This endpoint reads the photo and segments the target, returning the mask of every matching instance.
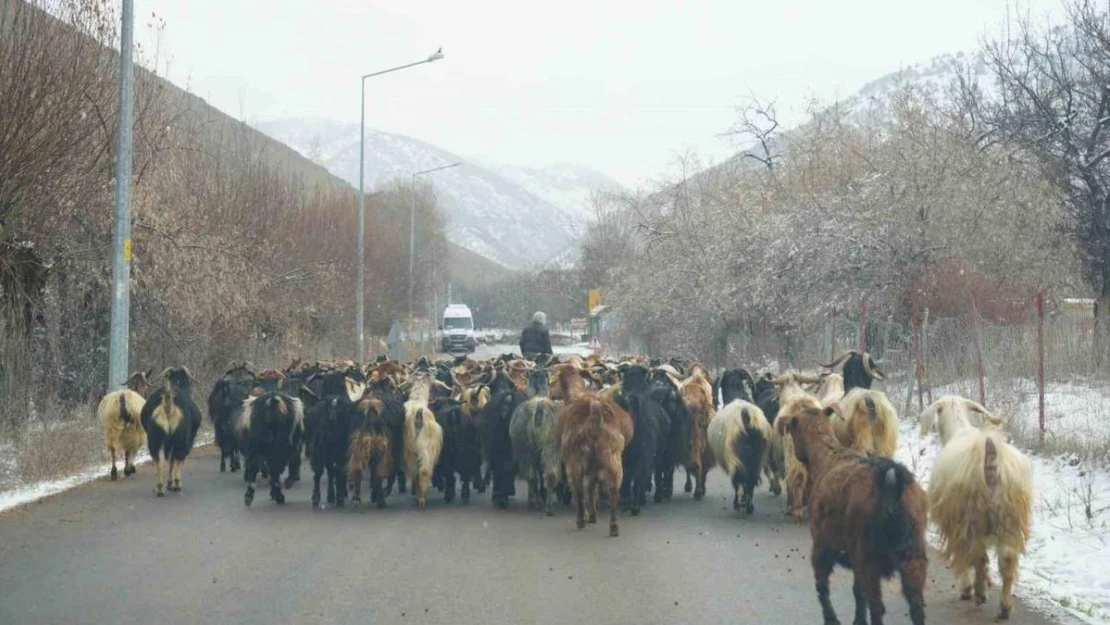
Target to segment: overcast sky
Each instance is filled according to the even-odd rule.
[[[717,1],[709,2],[580,0],[540,3],[515,1],[250,0],[135,0],[137,38],[168,72],[169,78],[234,116],[249,122],[294,117],[321,117],[358,122],[359,75],[424,58],[442,45],[446,59],[367,81],[367,126],[418,138],[466,157],[529,167],[564,161],[590,166],[630,185],[665,174],[677,154],[692,150],[708,161],[723,158],[735,147],[720,135],[735,121],[735,106],[748,94],[777,99],[785,123],[797,123],[809,98],[828,100],[849,95],[870,80],[943,53],[975,50],[984,35],[998,32],[1008,11],[1029,11],[1038,18],[1060,13],[1060,0],[934,0],[930,2],[891,0]],[[166,24],[159,38],[150,24],[152,12]]]

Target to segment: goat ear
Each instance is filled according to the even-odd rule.
[[[838,403],[834,403],[824,409],[824,414],[828,417],[833,417],[834,415],[842,419],[844,415],[840,405]]]

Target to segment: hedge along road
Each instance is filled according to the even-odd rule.
[[[559,507],[553,519],[523,507],[524,484],[508,511],[493,510],[488,493],[474,496],[469,505],[447,504],[434,491],[424,512],[414,509],[410,495],[392,494],[388,508],[311,509],[309,480],[288,489],[286,506],[273,504],[262,489],[252,508],[244,508],[241,474],[220,474],[214,448],[197,448],[183,470],[183,493],[154,498],[152,466],[143,465],[136,476],[114,483],[102,479],[39,502],[0,513],[0,624],[315,623],[527,624],[818,623],[820,618],[808,556],[808,528],[782,520],[781,501],[760,488],[753,517],[744,519],[732,510],[727,481],[718,469],[710,474],[708,498],[698,503],[682,491],[682,470],[676,476],[676,496],[670,504],[648,505],[639,517],[621,516],[621,537],[609,538],[605,522],[577,531],[572,510]],[[932,558],[926,600],[929,623],[991,623],[997,609],[997,586],[983,608],[957,601],[950,574]],[[852,621],[851,573],[839,569],[833,576],[833,600],[844,623]],[[907,624],[906,605],[896,583],[885,586],[889,624]],[[1043,625],[1051,622],[1019,602],[1012,622],[1016,625]]]

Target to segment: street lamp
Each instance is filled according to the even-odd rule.
[[[360,145],[359,178],[358,231],[358,281],[356,287],[357,309],[357,319],[358,361],[362,363],[365,359],[364,325],[365,299],[365,209],[364,186],[365,120],[365,79],[436,61],[444,58],[441,48],[425,59],[404,65],[380,71],[362,75],[360,81],[361,90],[360,109]]]
[[[409,299],[408,303],[409,311],[409,331],[412,332],[413,314],[414,267],[415,228],[416,189],[415,188],[416,178],[420,176],[456,167],[462,165],[460,161],[448,165],[432,168],[413,173],[411,177],[410,204],[410,233],[409,268]]]

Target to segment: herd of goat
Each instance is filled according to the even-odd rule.
[[[838,623],[829,598],[829,576],[837,563],[854,570],[855,623],[882,624],[881,580],[899,574],[913,624],[923,624],[927,518],[933,520],[943,541],[941,555],[957,577],[962,599],[986,602],[988,550],[995,549],[1003,582],[999,619],[1009,617],[1018,558],[1030,533],[1032,474],[1030,461],[1004,439],[999,418],[974,401],[955,396],[942,397],[921,414],[922,434],[935,426],[944,445],[936,459],[927,493],[907,468],[892,459],[897,444],[898,415],[885,395],[870,386],[886,377],[870,355],[852,351],[827,364],[821,374],[752,375],[744,369],[725,369],[717,378],[697,362],[565,356],[534,362],[509,355],[488,361],[418,362],[408,365],[385,359],[361,367],[349,362],[294,362],[284,370],[254,371],[250,363],[234,364],[213,386],[206,404],[220,452],[220,470],[244,471],[246,506],[252,505],[258,475],[269,482],[271,500],[284,504],[284,491],[300,479],[301,458],[309,459],[313,474],[312,505],[360,503],[363,482],[369,482],[371,502],[382,508],[395,487],[405,494],[407,479],[420,509],[433,486],[453,502],[457,486],[463,501],[491,487],[494,506],[506,508],[519,476],[527,481],[527,506],[553,515],[557,501],[577,507],[577,528],[596,522],[598,494],[607,495],[611,536],[619,536],[618,510],[639,514],[649,492],[657,504],[672,498],[675,467],[685,468],[685,491],[702,500],[709,470],[719,465],[732,482],[735,509],[751,515],[754,490],[765,477],[776,496],[785,488],[787,514],[800,520],[808,514],[813,543],[811,561],[825,623]],[[134,455],[145,441],[157,471],[156,495],[181,490],[181,471],[203,419],[191,396],[192,374],[182,367],[165,369],[157,389],[150,383],[151,372],[132,374],[126,389],[107,394],[98,407],[112,461],[110,477],[117,479],[116,453],[124,453],[124,476],[134,473]]]

